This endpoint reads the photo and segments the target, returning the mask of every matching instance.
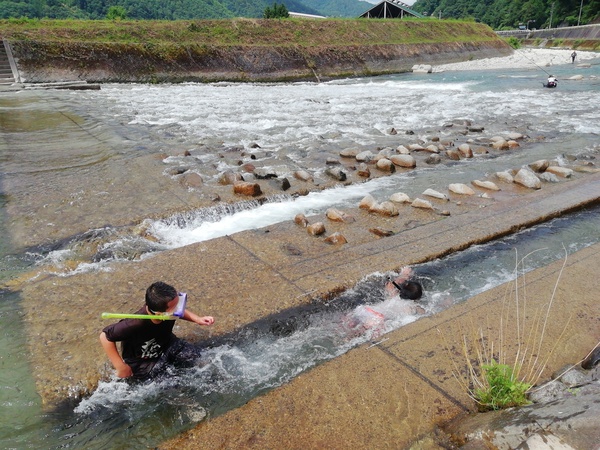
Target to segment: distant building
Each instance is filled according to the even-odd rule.
[[[293,12],[289,12],[289,16],[292,17],[297,18],[316,19],[325,19],[326,17],[324,16],[308,14]]]
[[[417,17],[420,18],[426,17],[410,8],[410,6],[398,0],[385,0],[374,6],[361,15],[360,18],[399,18],[401,19],[407,16]]]

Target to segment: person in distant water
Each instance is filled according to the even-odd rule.
[[[176,320],[132,319],[124,319],[104,328],[100,335],[100,342],[119,378],[132,378],[138,380],[144,380],[153,378],[163,372],[167,365],[183,366],[192,364],[199,359],[200,353],[193,345],[175,336],[172,331]],[[147,288],[145,296],[145,305],[136,313],[146,315],[162,315],[173,312],[177,308],[179,300],[178,293],[175,288],[159,280]],[[202,325],[209,326],[214,323],[214,318],[210,316],[199,316],[185,308],[183,312],[182,319]],[[116,342],[121,342],[122,346],[120,355],[117,347]]]
[[[556,87],[557,85],[557,79],[553,75],[549,75],[548,78],[547,83],[547,87]]]
[[[573,51],[571,55],[572,63],[574,63],[577,56],[577,55],[576,51]]]

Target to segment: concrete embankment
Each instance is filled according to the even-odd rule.
[[[430,21],[418,22],[364,21],[322,21],[316,25],[310,21],[291,21],[284,24],[287,29],[270,40],[258,40],[254,34],[261,27],[268,30],[280,22],[255,21],[250,25],[245,21],[235,22],[235,42],[228,43],[206,40],[200,35],[187,42],[144,43],[142,36],[139,41],[115,42],[84,40],[77,33],[73,39],[59,42],[26,32],[3,33],[14,54],[21,80],[31,83],[83,80],[90,82],[171,82],[194,81],[262,81],[319,80],[352,76],[367,76],[410,71],[414,64],[440,64],[507,55],[513,50],[486,25],[471,23],[441,23]],[[321,32],[324,38],[317,42],[306,42],[308,34],[314,40]],[[200,29],[206,25],[189,24],[185,31]],[[397,29],[406,27],[406,39]],[[224,27],[224,21],[207,27]]]

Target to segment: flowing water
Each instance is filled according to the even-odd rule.
[[[259,142],[261,154],[269,153],[269,164],[318,170],[324,165],[322,153],[336,154],[342,148],[394,145],[388,130],[443,130],[442,123],[465,118],[485,126],[491,135],[514,130],[544,136],[543,142],[529,144],[526,152],[509,152],[498,157],[418,169],[409,175],[385,177],[357,185],[329,189],[298,198],[282,195],[265,202],[246,202],[235,206],[195,209],[162,218],[147,218],[147,224],[159,241],[145,241],[116,227],[94,228],[72,238],[53,241],[47,237],[21,251],[4,233],[0,238],[1,274],[4,280],[25,269],[51,261],[55,267],[89,237],[100,238],[104,245],[73,271],[97,270],[114,260],[135,257],[293,218],[299,212],[318,213],[329,207],[353,205],[369,191],[382,195],[407,189],[417,191],[463,179],[473,179],[543,158],[563,160],[565,154],[597,155],[600,142],[600,88],[598,78],[561,82],[559,90],[541,89],[545,74],[536,69],[495,72],[448,72],[423,76],[403,75],[317,83],[264,84],[106,85],[99,91],[37,91],[11,95],[10,99],[0,98],[0,114],[5,143],[1,157],[3,184],[12,190],[3,189],[0,220],[5,230],[15,209],[21,214],[38,214],[26,200],[16,207],[9,202],[30,190],[52,202],[53,191],[90,176],[89,168],[102,169],[108,165],[119,165],[173,146],[191,151],[198,162],[195,170],[209,181],[236,163],[221,157],[222,148],[245,147]],[[374,273],[339,298],[323,305],[312,305],[249,325],[234,336],[210,343],[199,366],[178,370],[169,378],[138,386],[115,380],[102,383],[96,392],[73,407],[43,413],[30,374],[18,294],[3,292],[0,301],[0,442],[7,448],[126,448],[152,446],[210,416],[218,415],[286,382],[303,371],[346,352],[358,344],[386,338],[381,334],[418,319],[419,313],[402,311],[385,300],[382,284],[388,274]],[[513,278],[516,258],[528,255],[524,266],[531,270],[599,241],[600,208],[591,208],[494,242],[414,268],[427,292],[420,305],[428,315]],[[48,107],[62,109],[61,120],[82,128],[102,144],[102,152],[76,146],[44,152],[42,143],[59,125],[43,118]],[[386,318],[376,333],[348,325],[364,303],[376,305]],[[31,141],[35,151],[14,154],[9,151],[15,140]],[[559,79],[573,73],[572,66],[552,68]],[[597,61],[584,75],[600,76]],[[180,164],[181,157],[171,156],[165,164]],[[127,176],[144,178],[144,174],[129,172]],[[43,177],[45,186],[31,185]],[[77,191],[72,193],[72,202],[78,202]],[[62,219],[80,221],[75,215]]]

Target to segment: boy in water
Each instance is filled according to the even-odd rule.
[[[413,301],[422,297],[422,287],[420,283],[409,279],[414,274],[409,267],[404,267],[397,278],[388,281],[385,286],[387,300],[375,305],[363,305],[359,306],[350,314],[344,320],[344,324],[351,337],[367,333],[372,333],[371,338],[378,338],[385,332],[385,321],[424,313],[424,309]]]
[[[193,363],[200,355],[197,349],[192,345],[174,335],[172,331],[176,320],[132,319],[125,319],[104,328],[99,336],[101,344],[116,371],[116,375],[121,378],[133,378],[139,380],[149,379],[161,373],[168,364],[182,365]],[[159,281],[148,287],[145,297],[145,305],[136,314],[153,315],[162,315],[172,313],[177,307],[179,301],[178,294],[174,287]],[[210,316],[201,317],[185,308],[181,318],[188,321],[207,326],[214,324],[214,318]],[[116,342],[122,342],[122,357],[117,350]]]

